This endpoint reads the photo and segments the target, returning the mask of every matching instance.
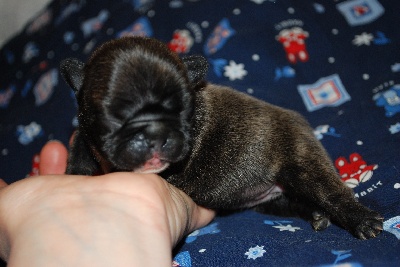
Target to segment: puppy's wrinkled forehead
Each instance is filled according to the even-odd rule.
[[[187,74],[185,66],[179,57],[174,52],[170,51],[166,45],[153,39],[145,38],[124,38],[117,40],[108,42],[98,48],[92,55],[85,68],[85,72],[91,75],[84,75],[90,80],[96,80],[98,84],[101,81],[111,89],[125,86],[131,86],[137,90],[150,90],[164,85],[168,82],[187,83]]]

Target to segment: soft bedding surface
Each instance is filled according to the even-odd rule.
[[[109,0],[77,1],[54,0],[44,10],[28,23],[21,33],[4,45],[0,53],[0,176],[10,183],[31,174],[33,157],[48,140],[57,139],[66,144],[76,125],[76,105],[73,93],[62,80],[58,70],[59,61],[67,57],[76,57],[85,61],[94,48],[107,40],[127,35],[139,35],[155,37],[169,44],[170,48],[183,56],[190,54],[203,54],[210,63],[209,80],[215,83],[227,85],[274,104],[295,110],[304,115],[315,129],[315,133],[329,153],[343,182],[352,187],[359,201],[385,216],[384,231],[379,237],[366,241],[358,240],[342,229],[334,225],[322,232],[315,233],[308,223],[296,218],[283,218],[246,211],[218,217],[208,226],[189,235],[175,251],[173,266],[400,266],[400,35],[399,22],[400,4],[395,0],[299,1],[279,0],[203,0],[198,1],[168,0]]]

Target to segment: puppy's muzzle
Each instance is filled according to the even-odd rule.
[[[175,131],[174,131],[169,127],[165,126],[165,124],[160,122],[153,122],[143,128],[143,130],[136,134],[132,140],[136,150],[141,151],[146,151],[147,153],[156,152],[162,152],[167,153],[169,149],[176,150],[175,146],[178,144],[179,134]]]
[[[135,135],[131,141],[129,150],[142,156],[146,161],[138,168],[133,171],[142,172],[147,172],[158,173],[167,168],[170,162],[175,162],[180,158],[184,144],[184,137],[181,132],[169,126],[162,122],[151,122]]]

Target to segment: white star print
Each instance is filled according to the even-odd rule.
[[[264,250],[264,246],[258,246],[258,245],[255,247],[251,247],[245,254],[247,257],[248,255],[247,259],[251,259],[255,260],[255,259],[263,256],[263,255],[266,251]]]
[[[229,63],[229,65],[224,67],[225,73],[224,71],[224,76],[228,77],[231,81],[238,79],[243,79],[244,76],[247,75],[247,71],[244,68],[244,64],[237,64],[233,61],[231,60]]]
[[[371,33],[367,33],[365,32],[359,35],[356,35],[352,42],[353,44],[357,46],[366,45],[370,45],[374,38],[374,37]]]
[[[296,230],[300,230],[302,229],[298,227],[294,227],[289,224],[288,225],[284,226],[286,225],[272,226],[275,228],[281,229],[279,230],[281,231],[286,231],[295,232]]]

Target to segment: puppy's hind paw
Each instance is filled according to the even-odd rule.
[[[360,239],[364,240],[377,237],[382,231],[383,229],[383,219],[381,216],[377,216],[374,218],[370,218],[366,219],[363,221],[356,227],[355,232],[355,236],[359,238]]]
[[[317,231],[321,231],[326,229],[331,224],[329,218],[322,212],[316,211],[312,213],[313,221],[312,219],[311,224],[314,230]]]

